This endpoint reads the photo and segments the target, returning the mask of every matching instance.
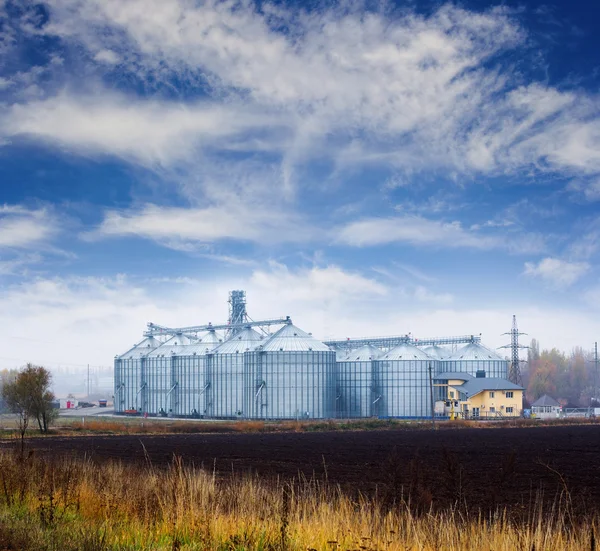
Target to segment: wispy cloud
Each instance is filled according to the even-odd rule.
[[[525,267],[524,274],[531,277],[536,277],[541,279],[548,284],[554,287],[561,288],[565,288],[571,286],[589,271],[590,265],[586,262],[570,262],[556,258],[548,257],[541,260],[537,263],[533,262],[529,262],[525,263]]]
[[[26,136],[43,140],[76,153],[87,155],[115,155],[146,166],[165,167],[191,158],[203,150],[239,151],[245,149],[256,150],[259,142],[247,140],[250,129],[264,131],[270,128],[275,138],[284,121],[280,116],[276,121],[266,113],[250,112],[241,105],[221,105],[209,102],[186,103],[137,99],[106,91],[102,94],[87,96],[65,92],[55,97],[14,105],[0,115],[2,126],[1,134],[5,137]],[[268,147],[276,149],[282,146],[273,142]],[[264,139],[261,147],[268,148]]]
[[[26,133],[48,141],[57,140],[80,153],[92,150],[130,158],[137,163],[167,163],[191,156],[208,145],[214,150],[240,147],[246,150],[278,151],[283,187],[297,186],[296,168],[310,160],[327,156],[338,166],[378,164],[397,169],[392,184],[405,184],[422,172],[448,171],[455,175],[556,173],[579,178],[583,186],[593,185],[600,174],[600,123],[598,99],[580,90],[559,90],[541,83],[523,84],[522,74],[513,73],[511,67],[496,62],[504,53],[526,48],[527,34],[513,15],[502,7],[477,13],[447,3],[427,17],[408,11],[365,11],[365,5],[322,8],[312,11],[280,6],[210,1],[199,4],[174,0],[87,0],[49,0],[50,20],[42,31],[88,53],[87,63],[112,75],[116,62],[119,74],[134,75],[151,90],[154,82],[168,87],[173,79],[208,93],[208,103],[149,100],[100,99],[107,91],[90,94],[65,92],[50,99],[11,106],[4,125],[12,133]]]
[[[342,243],[360,247],[382,245],[398,242],[414,245],[421,245],[456,248],[469,248],[483,250],[501,249],[516,253],[537,252],[543,249],[545,245],[542,237],[534,234],[515,236],[508,240],[504,235],[492,234],[485,234],[465,229],[459,221],[447,222],[416,216],[398,216],[385,218],[366,218],[352,222],[340,228],[337,234],[337,240]]]
[[[308,301],[312,303],[319,303],[325,301],[334,301],[343,297],[348,298],[361,298],[387,295],[388,290],[385,286],[373,279],[369,279],[360,274],[345,270],[339,266],[331,265],[323,267],[315,266],[311,268],[292,270],[285,265],[275,262],[270,262],[267,270],[258,270],[253,273],[250,284],[260,289],[262,293],[268,292],[272,293],[278,289],[285,295],[287,300],[302,301]]]
[[[297,216],[290,212],[269,210],[258,205],[244,205],[239,202],[202,208],[164,207],[152,204],[148,204],[140,208],[121,211],[112,210],[107,212],[101,225],[95,230],[83,236],[89,240],[107,237],[135,236],[154,240],[168,247],[180,249],[189,245],[210,243],[221,240],[234,240],[261,243],[304,242],[314,237],[314,231]]]
[[[2,205],[0,209],[0,250],[15,249],[31,249],[48,243],[59,231],[60,227],[58,219],[46,208],[30,209],[16,205]]]

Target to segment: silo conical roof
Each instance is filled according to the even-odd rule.
[[[301,351],[332,351],[325,344],[300,329],[291,323],[288,323],[271,336],[261,347],[261,350],[269,352],[282,351],[290,352]]]
[[[232,337],[215,348],[211,353],[218,354],[229,354],[242,353],[249,350],[253,350],[259,344],[263,337],[256,331],[250,327],[248,327],[233,335]]]
[[[382,355],[382,351],[374,346],[372,345],[366,345],[360,348],[349,352],[346,356],[342,361],[350,362],[355,361],[367,361],[376,359]]]
[[[434,345],[430,345],[432,346],[424,347],[422,350],[430,356],[435,359],[444,359],[450,357],[450,351],[447,349],[440,346]]]
[[[214,330],[211,330],[206,333],[198,337],[198,342],[204,344],[207,348],[213,349],[217,346],[223,342],[218,336]]]
[[[164,343],[153,336],[151,336],[146,338],[126,352],[117,358],[120,359],[132,359],[141,357],[146,355],[153,350],[161,346]]]
[[[222,342],[214,330],[212,330],[199,336],[189,344],[174,346],[169,353],[184,356],[203,355],[212,351]]]
[[[495,352],[478,343],[470,343],[457,351],[448,358],[450,360],[462,360],[466,361],[477,360],[483,360],[504,361],[504,359]]]
[[[430,360],[434,359],[422,350],[415,346],[407,343],[402,343],[384,354],[377,359],[382,360]]]
[[[341,349],[335,349],[336,355],[336,361],[345,361],[349,354],[352,354],[353,350]]]
[[[186,335],[181,334],[179,335],[175,335],[166,341],[159,347],[153,350],[145,356],[148,357],[155,357],[163,355],[171,354],[181,348],[194,344],[198,342],[198,340],[193,338]]]

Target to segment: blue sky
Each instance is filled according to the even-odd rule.
[[[228,289],[245,288],[253,318],[287,315],[320,338],[411,333],[420,336],[480,333],[491,348],[503,344],[514,312],[523,330],[547,347],[590,347],[600,336],[598,317],[600,226],[597,213],[600,199],[600,37],[596,31],[600,7],[586,2],[283,2],[152,0],[52,0],[48,2],[0,1],[0,368],[35,360],[50,365],[109,365],[113,356],[137,340],[147,321],[177,326],[225,320]]]

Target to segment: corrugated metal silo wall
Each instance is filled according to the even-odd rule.
[[[458,359],[456,360],[444,360],[439,363],[443,364],[442,372],[456,372],[467,373],[475,377],[478,371],[485,371],[486,378],[502,378],[506,379],[508,376],[508,362],[505,360],[462,360]]]
[[[432,376],[436,371],[436,361],[430,360],[376,360],[373,362],[374,368],[374,382],[375,396],[373,404],[373,414],[382,417],[424,418],[431,416],[431,392],[429,374],[429,365],[432,364]]]
[[[249,418],[260,419],[322,419],[335,417],[336,382],[335,377],[335,352],[329,351],[284,351],[264,352],[244,352],[244,408]]]
[[[246,417],[243,400],[243,382],[244,366],[243,353],[234,353],[230,354],[209,354],[207,358],[208,376],[210,384],[209,392],[210,398],[207,412],[207,416],[215,418],[239,418]]]
[[[173,362],[174,378],[177,386],[173,393],[174,399],[172,403],[174,415],[185,417],[192,416],[205,416],[207,412],[208,390],[209,390],[206,369],[206,357],[203,355],[182,355],[173,358]]]
[[[370,360],[366,361],[340,361],[336,362],[336,373],[337,389],[336,396],[337,416],[340,418],[354,418],[369,417],[371,414],[371,404],[373,400],[373,362]]]
[[[168,413],[172,413],[171,400],[171,396],[169,393],[174,383],[172,376],[172,359],[170,354],[155,356],[145,358],[144,381],[147,385],[141,395],[144,395],[142,411],[153,415],[161,412]]]
[[[141,406],[140,389],[142,385],[142,358],[131,358],[129,359],[123,359],[115,360],[115,411],[120,412],[127,410],[139,410]]]
[[[114,389],[113,393],[114,397],[114,411],[120,413],[118,412],[123,412],[125,408],[124,404],[123,389],[123,377],[121,364],[122,360],[118,359],[114,359]]]

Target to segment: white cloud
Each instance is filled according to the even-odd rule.
[[[227,298],[229,289],[247,289],[249,313],[255,320],[290,315],[298,326],[319,338],[411,334],[422,337],[483,333],[483,342],[493,348],[507,343],[506,337],[500,335],[509,329],[513,312],[517,314],[520,329],[539,340],[543,347],[557,347],[567,351],[576,345],[590,346],[600,331],[600,322],[594,312],[555,308],[532,308],[519,299],[508,299],[502,308],[477,308],[464,303],[451,308],[415,303],[400,292],[357,273],[333,266],[294,269],[275,264],[250,273],[243,270],[235,277],[214,274],[205,279],[133,280],[123,276],[109,278],[69,277],[31,280],[27,283],[3,288],[0,300],[0,367],[15,367],[30,361],[53,367],[71,364],[80,365],[83,373],[86,364],[111,366],[113,357],[141,339],[148,320],[167,326],[181,326],[224,322],[227,317]]]
[[[6,260],[0,257],[0,276],[13,275],[25,275],[28,269],[31,265],[40,264],[43,260],[42,254],[34,253],[18,254],[14,257]]]
[[[556,258],[548,257],[543,259],[539,263],[529,262],[525,263],[525,267],[524,274],[532,277],[538,277],[553,286],[558,287],[568,287],[572,285],[590,270],[590,265],[586,262],[570,262]]]
[[[98,97],[60,96],[30,105],[14,106],[8,119],[13,132],[27,132],[46,140],[59,140],[78,152],[93,150],[127,157],[137,162],[166,163],[192,157],[207,137],[213,148],[275,149],[281,152],[282,186],[297,186],[295,171],[308,160],[327,156],[335,161],[338,171],[347,165],[378,163],[398,168],[393,183],[411,181],[419,172],[440,170],[467,175],[546,171],[579,176],[585,181],[600,174],[598,100],[580,91],[563,91],[538,83],[523,85],[520,75],[494,63],[495,56],[524,46],[528,36],[506,9],[498,8],[476,13],[447,4],[426,17],[412,12],[366,11],[364,5],[323,8],[310,13],[294,8],[266,5],[259,12],[254,2],[195,2],[180,0],[50,0],[50,21],[44,31],[83,48],[107,70],[106,63],[119,62],[119,70],[135,74],[152,89],[151,81],[169,86],[173,78],[207,90],[221,107],[189,105],[185,108],[161,101],[98,101]],[[247,131],[255,131],[254,137],[232,140]]]
[[[195,243],[208,243],[225,239],[263,243],[290,242],[303,242],[312,238],[315,232],[296,215],[283,209],[271,210],[259,204],[244,204],[239,201],[201,208],[165,207],[148,204],[139,209],[123,211],[108,211],[98,229],[87,234],[88,239],[119,236],[137,236],[155,240],[169,247],[178,248]]]
[[[415,298],[421,302],[435,304],[439,306],[449,304],[453,302],[454,298],[452,294],[448,293],[435,293],[423,286],[417,286],[415,290]]]
[[[279,288],[285,293],[286,300],[317,304],[327,301],[363,297],[387,295],[387,288],[380,283],[356,273],[347,272],[337,266],[317,267],[293,271],[286,266],[275,262],[270,262],[267,270],[258,270],[253,273],[250,284],[262,293],[268,293]]]
[[[24,104],[15,104],[2,115],[2,134],[6,137],[25,135],[63,146],[72,151],[85,154],[109,154],[126,158],[143,165],[170,165],[177,161],[187,160],[199,154],[198,150],[240,148],[246,132],[253,127],[262,129],[269,128],[271,118],[264,114],[247,112],[239,106],[204,103],[189,104],[149,100],[137,100],[108,92],[91,96],[64,92],[57,96]]]
[[[595,178],[589,181],[583,180],[575,180],[569,183],[567,190],[574,192],[578,195],[583,197],[586,201],[595,202],[600,200],[600,178]]]
[[[545,245],[542,238],[534,234],[525,234],[508,239],[504,236],[499,234],[484,234],[466,229],[458,221],[448,222],[433,220],[418,216],[398,216],[387,218],[365,218],[348,224],[337,231],[337,241],[348,245],[360,247],[382,245],[398,242],[414,245],[421,245],[457,248],[468,248],[484,250],[501,249],[516,253],[534,252],[543,249]]]
[[[105,63],[109,65],[116,65],[120,61],[120,57],[113,51],[104,49],[106,50],[101,50],[95,54],[94,59],[99,62]]]
[[[24,207],[11,205],[0,206],[0,249],[26,249],[39,246],[50,241],[59,232],[59,224],[55,217],[45,208],[30,210]]]

